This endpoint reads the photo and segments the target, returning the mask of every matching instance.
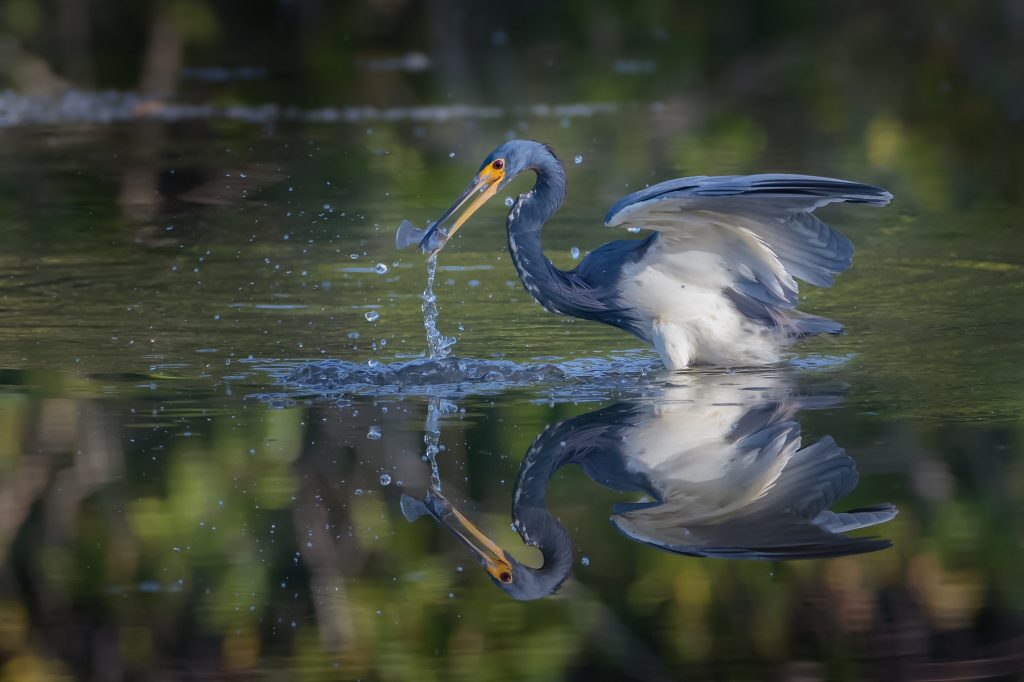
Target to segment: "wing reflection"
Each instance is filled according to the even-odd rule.
[[[417,506],[406,498],[403,506],[410,518],[426,513],[455,534],[487,569],[496,584],[516,599],[535,599],[551,593],[569,576],[573,553],[568,533],[547,510],[545,495],[549,480],[562,465],[577,464],[595,482],[615,490],[642,494],[641,501],[616,505],[610,520],[620,531],[636,541],[688,556],[774,560],[825,558],[875,551],[890,546],[887,540],[846,535],[892,519],[898,511],[889,503],[837,513],[828,508],[855,488],[858,478],[855,463],[828,435],[805,447],[796,415],[801,411],[839,403],[838,395],[797,395],[781,377],[761,374],[688,374],[681,384],[666,387],[654,398],[623,402],[548,426],[534,441],[522,461],[515,489],[512,513],[514,525],[526,544],[540,548],[545,561],[539,569],[525,566],[492,543],[481,551],[482,532],[435,491]],[[495,564],[511,566],[510,573],[494,571]]]

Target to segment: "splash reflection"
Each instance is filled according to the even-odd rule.
[[[759,374],[693,374],[661,390],[655,398],[626,401],[550,425],[533,441],[522,462],[513,494],[512,523],[524,542],[541,550],[544,562],[536,569],[517,561],[485,535],[434,488],[422,501],[404,494],[401,508],[409,520],[427,514],[453,533],[487,570],[495,584],[515,599],[537,599],[553,593],[568,578],[574,558],[570,535],[547,508],[546,491],[549,481],[562,466],[576,464],[595,482],[611,489],[641,495],[641,500],[616,505],[610,521],[628,538],[674,553],[699,557],[772,560],[829,558],[876,551],[891,546],[885,539],[847,535],[892,519],[898,511],[891,503],[836,512],[828,508],[854,490],[858,480],[855,463],[828,435],[804,447],[797,418],[799,411],[838,404],[837,394],[798,395],[782,377]]]
[[[424,458],[430,465],[431,471],[431,490],[441,493],[442,487],[437,460],[437,456],[441,450],[441,445],[440,441],[441,433],[440,421],[442,416],[454,413],[457,409],[455,403],[442,398],[431,398],[428,405],[424,436],[425,451]]]

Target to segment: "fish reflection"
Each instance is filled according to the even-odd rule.
[[[835,513],[827,508],[854,489],[858,480],[855,463],[828,435],[804,447],[797,412],[838,403],[836,395],[797,395],[781,379],[760,374],[694,375],[683,385],[668,387],[656,398],[623,402],[548,426],[534,441],[522,461],[513,494],[512,523],[525,543],[540,549],[544,562],[537,569],[519,562],[489,538],[436,489],[421,500],[403,494],[402,510],[409,521],[426,514],[451,531],[487,570],[493,581],[514,599],[536,599],[553,593],[568,577],[574,557],[568,531],[548,512],[545,498],[548,482],[563,465],[576,464],[594,481],[613,490],[643,494],[643,501],[615,505],[610,521],[630,539],[687,556],[767,560],[827,558],[876,551],[890,546],[889,540],[846,535],[892,519],[898,511],[890,503]]]

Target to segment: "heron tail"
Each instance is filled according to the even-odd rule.
[[[726,287],[723,292],[743,315],[762,324],[781,330],[789,336],[800,337],[822,334],[842,334],[844,329],[842,324],[824,317],[818,316],[765,303],[732,287]]]
[[[844,330],[844,326],[840,323],[824,317],[801,313],[794,315],[790,313],[792,326],[794,331],[797,336],[807,336],[821,334],[841,334]]]

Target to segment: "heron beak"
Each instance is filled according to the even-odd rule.
[[[503,584],[510,584],[512,580],[512,566],[507,555],[504,550],[484,534],[480,529],[454,507],[446,498],[442,498],[444,509],[437,519],[463,543],[467,546],[494,579]],[[436,492],[432,494],[440,497]]]
[[[448,210],[428,229],[419,246],[422,251],[433,255],[442,249],[468,219],[482,206],[496,194],[501,181],[505,176],[505,169],[495,169],[488,164],[474,179]],[[475,194],[475,198],[461,214],[447,231],[442,228],[443,223],[467,203]]]

